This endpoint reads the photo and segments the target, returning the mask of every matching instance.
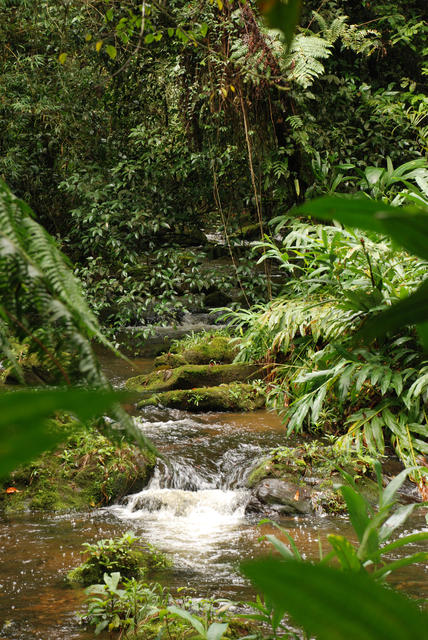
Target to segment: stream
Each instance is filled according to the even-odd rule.
[[[252,468],[269,449],[284,442],[283,427],[277,417],[264,411],[244,414],[196,414],[149,407],[135,417],[137,425],[156,445],[170,463],[159,461],[153,478],[143,491],[126,497],[118,504],[88,513],[60,515],[35,513],[3,518],[0,522],[0,560],[2,568],[0,580],[0,640],[83,640],[94,636],[76,623],[76,612],[82,609],[83,591],[66,587],[63,578],[69,569],[80,563],[81,543],[119,535],[130,529],[171,556],[174,567],[167,584],[173,590],[185,586],[197,596],[213,596],[245,600],[254,595],[251,587],[238,572],[239,560],[266,552],[268,544],[258,539],[271,530],[269,525],[258,525],[257,520],[247,518],[244,513],[249,494],[245,482]],[[328,533],[338,533],[352,537],[352,530],[346,518],[306,516],[282,519],[281,523],[293,536],[300,550],[308,558],[318,558],[318,539],[325,541]],[[398,571],[394,578],[395,586],[419,597],[428,597],[428,567],[419,565]],[[116,384],[133,373],[125,373],[116,365],[105,363],[107,372]],[[427,527],[421,513],[407,523],[406,534]],[[139,361],[138,370],[147,370],[148,361]],[[414,544],[411,551],[422,550],[422,545]]]

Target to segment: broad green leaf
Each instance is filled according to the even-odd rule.
[[[149,44],[153,42],[154,40],[154,34],[152,33],[150,33],[145,36],[144,41],[147,44]]]
[[[360,337],[369,340],[384,334],[389,331],[393,331],[403,326],[424,323],[428,320],[428,278],[419,287],[416,291],[404,299],[368,319],[357,333],[356,338]]]
[[[425,260],[428,260],[428,213],[424,213],[423,211],[413,210],[409,207],[401,209],[395,208],[395,211],[386,213],[381,212],[376,216],[381,223],[384,229],[393,239],[398,244],[402,246],[409,252]]]
[[[222,638],[228,627],[228,623],[212,623],[208,629],[206,636],[206,640],[219,640]]]
[[[269,27],[280,30],[283,34],[288,49],[293,39],[294,33],[299,20],[301,5],[301,0],[258,0],[258,4],[261,12],[264,16]]]
[[[99,634],[108,626],[109,622],[108,620],[102,620],[101,622],[97,624],[94,631],[95,635],[97,635]]]
[[[380,233],[384,233],[384,228],[381,221],[376,214],[393,211],[397,211],[392,206],[366,198],[360,197],[347,198],[341,197],[331,197],[327,196],[307,202],[292,211],[293,215],[310,215],[316,218],[331,220],[335,220],[347,226],[353,226],[363,229],[373,231]]]
[[[205,631],[203,626],[200,620],[189,612],[174,605],[172,605],[167,607],[167,610],[171,613],[180,617],[188,621],[199,634],[204,637],[205,635]]]
[[[80,389],[71,390],[45,390],[19,391],[2,394],[0,398],[0,476],[4,477],[18,466],[33,459],[59,442],[64,439],[64,434],[50,426],[48,421],[58,411],[70,412],[83,421],[102,414],[114,405],[122,395],[115,392],[95,391],[88,391]]]
[[[103,45],[103,42],[104,41],[101,40],[97,41],[95,48],[98,53],[101,49]]]
[[[200,27],[200,33],[202,37],[205,37],[208,31],[208,25],[206,23],[202,23]]]
[[[117,56],[117,50],[114,46],[110,45],[106,45],[105,49],[110,58],[114,60]]]
[[[265,594],[278,606],[282,606],[305,631],[319,640],[413,640],[421,637],[421,631],[428,628],[428,616],[420,611],[417,606],[406,598],[377,584],[367,575],[363,573],[346,572],[321,565],[316,566],[291,560],[280,562],[274,559],[266,559],[242,563],[242,572]]]

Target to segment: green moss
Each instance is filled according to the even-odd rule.
[[[84,510],[108,504],[132,491],[140,490],[148,481],[156,463],[154,457],[123,441],[118,444],[113,444],[93,428],[77,432],[67,438],[63,445],[52,452],[46,453],[30,464],[21,467],[12,473],[5,484],[4,489],[11,485],[19,491],[8,495],[5,490],[0,493],[0,508],[7,513],[25,510],[50,510],[57,511]]]
[[[190,389],[201,387],[217,386],[237,381],[247,382],[257,377],[260,372],[258,365],[244,364],[228,364],[226,365],[189,365],[181,366],[175,369],[161,370],[129,379],[125,385],[128,389],[137,391],[143,393],[147,396],[164,391],[171,391],[177,389]]]
[[[376,496],[376,484],[368,476],[372,471],[373,459],[361,454],[339,450],[318,440],[293,447],[279,447],[271,451],[269,455],[252,471],[247,480],[247,487],[253,488],[266,478],[276,478],[312,486],[311,502],[314,509],[333,514],[341,514],[346,512],[346,507],[338,486],[344,483],[337,469],[343,469],[352,475],[370,500],[370,491]]]
[[[208,336],[207,341],[203,341],[198,344],[184,350],[182,354],[188,363],[193,364],[208,364],[212,362],[223,363],[227,364],[232,363],[237,354],[236,342],[230,338],[223,336],[215,336]]]
[[[139,408],[150,405],[158,405],[190,411],[196,412],[213,411],[223,412],[224,411],[252,411],[264,407],[265,403],[265,396],[263,392],[253,385],[242,383],[231,383],[233,384],[210,387],[203,387],[190,390],[176,390],[155,394],[144,400],[137,405]]]
[[[251,240],[260,239],[261,233],[260,227],[259,223],[253,223],[249,224],[243,225],[241,229],[235,233],[231,234],[231,237],[236,238],[240,238],[246,240]]]
[[[154,362],[155,369],[169,369],[176,368],[183,365],[188,364],[186,360],[183,355],[168,352],[157,357]]]

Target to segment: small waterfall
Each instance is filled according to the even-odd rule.
[[[203,573],[214,561],[217,572],[222,566],[221,559],[223,550],[229,550],[236,542],[238,554],[239,539],[247,525],[244,512],[250,493],[245,484],[248,474],[263,452],[260,441],[266,434],[258,433],[252,442],[247,429],[245,439],[241,430],[229,425],[219,424],[205,416],[194,416],[182,412],[157,409],[136,420],[145,435],[152,439],[165,456],[165,460],[159,460],[153,478],[145,489],[124,499],[121,503],[107,509],[118,518],[141,530],[144,537],[164,551],[173,555],[174,563],[180,567]]]

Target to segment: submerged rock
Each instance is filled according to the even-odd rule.
[[[246,382],[255,379],[260,372],[259,366],[250,364],[227,364],[223,365],[186,365],[171,369],[157,370],[149,374],[137,376],[129,379],[126,383],[127,388],[143,394],[147,397],[157,393],[179,389],[194,389],[200,387],[212,387],[237,381]]]
[[[251,411],[265,407],[265,394],[259,389],[250,384],[240,383],[231,383],[233,384],[208,387],[203,387],[187,390],[176,390],[163,392],[153,395],[137,404],[139,408],[151,405],[159,405],[170,408],[173,408],[195,412],[214,411],[220,412],[227,411]]]

